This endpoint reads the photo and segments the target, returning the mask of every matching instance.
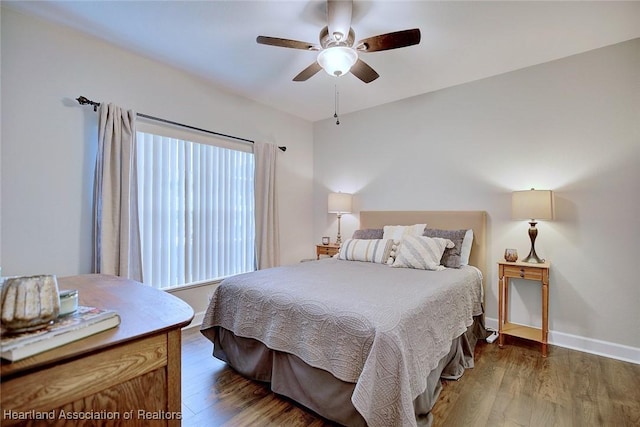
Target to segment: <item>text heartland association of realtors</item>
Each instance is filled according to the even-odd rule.
[[[2,410],[3,419],[8,420],[107,420],[117,420],[121,419],[126,420],[138,419],[145,420],[179,420],[183,418],[181,412],[156,411],[148,411],[140,409],[121,412],[119,411],[68,411],[62,410],[40,411],[33,410],[25,411]]]

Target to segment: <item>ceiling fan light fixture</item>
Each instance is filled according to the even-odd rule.
[[[347,74],[358,59],[358,53],[353,49],[346,46],[334,46],[325,49],[318,54],[317,61],[320,65],[329,75],[336,76]]]

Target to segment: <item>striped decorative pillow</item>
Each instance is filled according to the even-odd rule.
[[[423,235],[429,237],[437,237],[451,240],[456,245],[452,248],[445,249],[441,260],[441,264],[450,268],[460,268],[461,264],[461,251],[465,235],[467,231],[466,229],[454,230],[432,229],[426,228]]]
[[[380,263],[386,263],[389,257],[393,244],[393,240],[389,239],[347,239],[341,246],[338,255],[338,259],[354,261],[358,261]]]
[[[429,270],[443,270],[446,268],[440,264],[442,256],[446,248],[451,248],[456,245],[449,239],[438,238],[434,238],[423,236],[404,236],[401,241],[398,248],[395,260],[391,267],[399,267]]]

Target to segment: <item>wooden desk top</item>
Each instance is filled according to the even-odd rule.
[[[24,372],[56,364],[81,357],[87,354],[97,352],[102,349],[170,330],[183,327],[190,323],[194,315],[192,308],[182,300],[163,291],[143,285],[137,282],[119,277],[106,275],[82,275],[58,278],[59,290],[79,289],[79,304],[115,310],[121,316],[121,324],[117,327],[13,363],[2,360],[0,368],[0,374],[5,380]]]
[[[498,259],[498,264],[508,265],[522,267],[546,268],[550,268],[550,261],[546,261],[543,263],[531,263],[523,262],[519,260],[513,262],[507,261],[504,259],[500,259],[499,261]]]

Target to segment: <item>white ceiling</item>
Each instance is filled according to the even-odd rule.
[[[362,54],[361,58],[380,74],[380,78],[367,85],[350,74],[336,78],[321,72],[305,82],[293,82],[292,78],[315,60],[317,53],[256,44],[258,34],[317,43],[320,29],[326,25],[326,6],[324,1],[298,1],[3,1],[3,6],[67,25],[139,54],[171,65],[206,79],[218,87],[312,121],[334,116],[334,86],[338,84],[340,113],[347,113],[545,62],[631,39],[640,37],[640,2],[472,1],[354,1],[352,26],[357,40],[382,33],[419,27],[423,38],[419,45],[388,51]]]

